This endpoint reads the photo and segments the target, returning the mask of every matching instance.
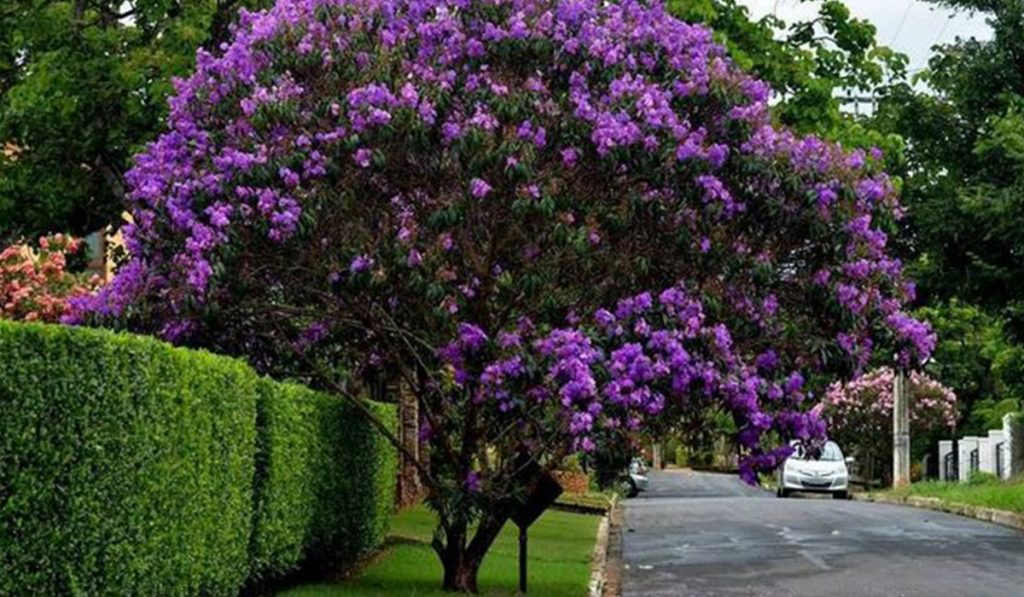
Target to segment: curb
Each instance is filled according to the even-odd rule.
[[[600,597],[603,592],[606,581],[606,568],[609,528],[609,518],[606,514],[601,521],[597,533],[597,540],[591,560],[591,574],[588,589],[588,595],[591,597]]]
[[[854,494],[850,497],[856,501],[908,506],[918,508],[944,512],[988,522],[1018,530],[1024,532],[1024,515],[1011,512],[953,502],[944,502],[938,498],[931,497],[911,496],[904,497],[879,494]]]
[[[599,525],[597,541],[591,563],[591,575],[588,591],[589,597],[617,596],[621,594],[621,542],[622,508],[618,498],[613,498],[611,506]]]

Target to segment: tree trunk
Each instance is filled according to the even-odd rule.
[[[402,442],[405,452],[400,454],[400,465],[397,495],[398,507],[405,507],[416,503],[422,495],[422,485],[416,462],[408,454],[414,455],[420,459],[419,417],[419,398],[407,382],[400,381],[397,388],[399,405],[400,433]]]
[[[442,590],[463,593],[478,593],[477,579],[479,570],[485,556],[507,520],[507,516],[497,513],[487,513],[480,521],[472,541],[466,546],[466,524],[451,525],[446,532],[446,543],[443,547],[435,542],[434,546],[440,558],[444,571]]]
[[[469,558],[466,550],[459,550],[443,557],[442,562],[444,570],[443,587],[444,591],[464,593],[478,593],[477,578],[481,562],[475,562]]]

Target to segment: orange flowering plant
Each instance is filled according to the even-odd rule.
[[[82,241],[67,235],[57,234],[40,238],[36,247],[26,243],[10,245],[0,253],[0,319],[55,322],[60,320],[67,310],[67,302],[69,298],[90,293],[102,283],[100,276],[75,273],[68,270],[68,258],[79,253],[83,246]]]

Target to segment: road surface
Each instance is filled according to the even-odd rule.
[[[1024,595],[1024,534],[1007,528],[943,513],[900,506],[825,499],[777,499],[773,493],[746,486],[734,476],[684,471],[650,472],[651,490],[627,502],[623,532],[624,595],[719,596],[747,595],[766,596],[1013,596]]]

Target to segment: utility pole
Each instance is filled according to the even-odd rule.
[[[910,443],[909,420],[909,395],[905,371],[900,367],[894,376],[893,395],[893,488],[910,484]]]

